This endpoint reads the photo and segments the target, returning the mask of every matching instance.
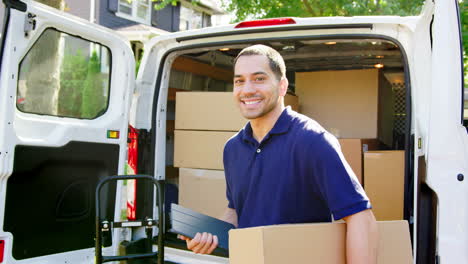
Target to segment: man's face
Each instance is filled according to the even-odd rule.
[[[285,96],[284,95],[282,87],[284,80],[279,81],[270,68],[268,58],[262,55],[246,55],[238,58],[238,59],[234,68],[234,85],[233,92],[234,98],[240,109],[242,115],[248,119],[254,119],[265,116],[269,113],[276,107],[280,107],[279,95]]]

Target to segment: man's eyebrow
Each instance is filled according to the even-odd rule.
[[[267,73],[262,71],[258,71],[260,72],[255,72],[251,75],[267,75]],[[239,78],[243,76],[241,75],[238,74],[234,75],[234,78]]]
[[[258,71],[260,72],[256,72],[251,75],[267,75],[267,73],[266,72]]]

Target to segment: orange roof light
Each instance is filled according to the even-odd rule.
[[[384,65],[380,63],[376,64],[373,66],[378,69],[384,68]]]

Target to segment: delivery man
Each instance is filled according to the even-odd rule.
[[[221,219],[240,228],[279,224],[323,222],[341,219],[347,222],[347,235],[346,239],[347,263],[352,264],[376,263],[377,241],[377,224],[371,209],[370,202],[352,170],[344,158],[337,139],[313,120],[292,110],[284,105],[284,97],[287,91],[288,85],[284,60],[276,50],[263,45],[256,45],[243,49],[234,61],[234,82],[233,95],[242,115],[249,120],[246,126],[242,129],[226,143],[223,156],[227,189],[228,208]],[[215,249],[218,243],[217,237],[207,233],[199,233],[192,239],[182,237],[187,243],[187,247],[195,253],[209,254]]]

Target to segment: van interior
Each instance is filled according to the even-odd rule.
[[[211,144],[219,157],[223,153],[223,142],[242,128],[217,130],[210,127],[192,127],[178,126],[177,119],[201,105],[196,103],[184,106],[187,101],[182,94],[191,93],[190,100],[210,104],[209,99],[203,99],[202,93],[218,95],[225,105],[234,104],[232,98],[222,95],[232,93],[233,61],[242,49],[253,44],[265,44],[279,51],[285,60],[289,83],[288,96],[295,98],[295,110],[316,120],[339,139],[344,154],[370,198],[377,220],[408,220],[412,229],[419,228],[418,244],[430,250],[418,251],[418,263],[430,262],[429,252],[434,252],[436,210],[435,209],[436,198],[430,189],[421,184],[418,205],[418,213],[425,221],[413,227],[413,163],[410,158],[413,152],[413,139],[410,132],[411,108],[407,55],[393,39],[344,38],[340,39],[308,39],[281,41],[270,41],[202,48],[179,51],[171,67],[167,108],[166,135],[166,180],[177,192],[172,201],[214,217],[220,217],[227,204],[222,166],[205,163],[203,159],[214,159],[209,149]],[[424,157],[419,162],[418,178],[424,175]],[[213,107],[210,115],[216,115],[220,108]],[[217,132],[223,140],[217,143]],[[186,162],[193,159],[200,162]]]
[[[316,120],[339,139],[375,139],[373,150],[395,150],[407,151],[407,93],[406,81],[408,77],[405,69],[406,59],[399,46],[391,41],[379,39],[329,39],[325,40],[303,40],[292,42],[275,42],[261,43],[277,49],[285,59],[289,83],[288,94],[298,98],[298,111]],[[240,50],[248,45],[228,46],[184,51],[175,59],[170,72],[169,91],[167,106],[167,114],[166,179],[170,182],[178,184],[178,171],[174,164],[174,131],[179,130],[175,126],[177,98],[176,94],[187,92],[226,93],[232,92],[233,62]]]

